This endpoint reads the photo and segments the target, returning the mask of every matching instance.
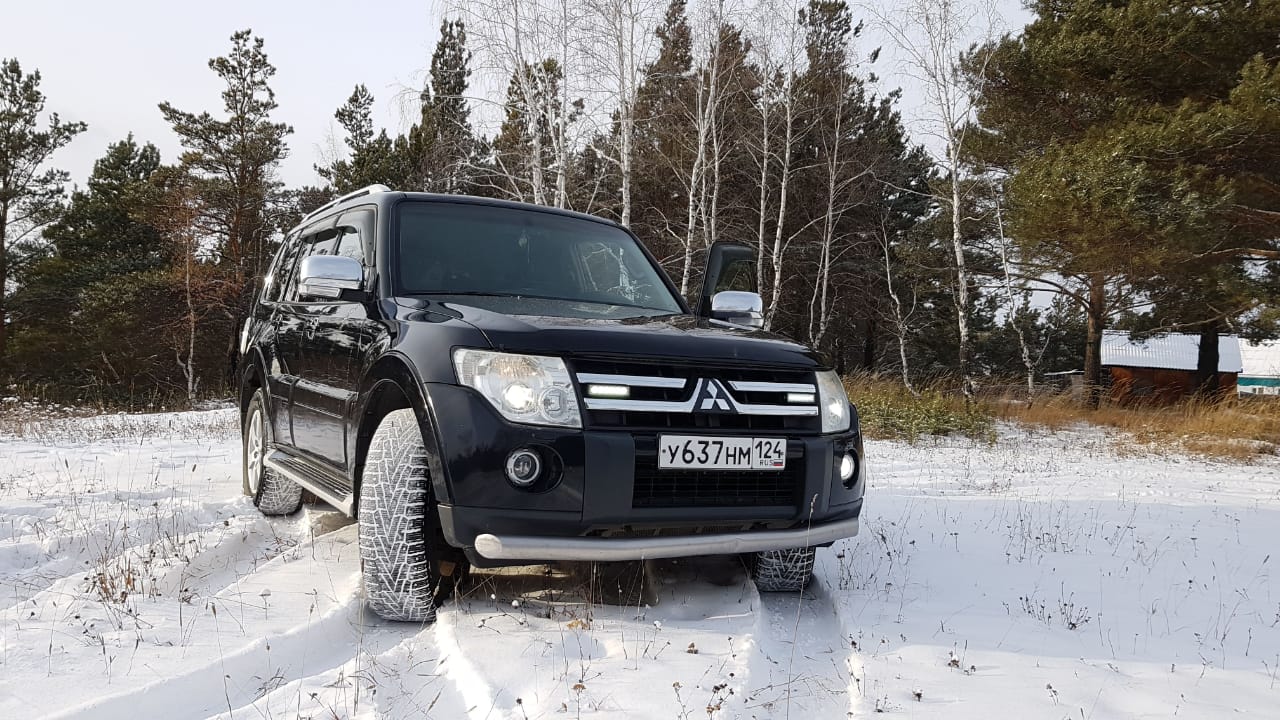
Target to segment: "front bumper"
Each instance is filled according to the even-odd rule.
[[[816,526],[784,530],[769,530],[677,537],[628,538],[562,537],[482,534],[475,538],[475,552],[485,559],[506,561],[527,561],[550,560],[607,562],[705,555],[733,554],[822,545],[841,539],[855,536],[859,529],[859,519],[854,517]]]
[[[463,550],[479,566],[548,560],[620,560],[747,552],[826,544],[857,533],[866,478],[857,431],[830,435],[760,431],[668,430],[682,434],[754,434],[786,437],[793,492],[784,502],[695,505],[655,502],[652,467],[640,459],[655,457],[656,430],[608,428],[562,429],[515,425],[502,420],[483,398],[469,389],[443,384],[427,384],[434,433],[423,433],[431,447],[428,456],[444,541]],[[513,448],[530,446],[555,453],[561,465],[557,481],[525,491],[507,483],[503,469],[506,456]],[[848,451],[858,458],[856,479],[846,484],[839,477],[839,458]],[[644,472],[649,479],[649,492],[642,490]]]

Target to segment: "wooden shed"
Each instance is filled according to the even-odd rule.
[[[1196,389],[1195,374],[1198,356],[1199,336],[1173,333],[1136,341],[1123,331],[1106,331],[1103,338],[1101,363],[1110,380],[1110,395],[1113,400],[1125,403],[1171,404],[1184,398]],[[1223,392],[1235,392],[1242,365],[1239,339],[1235,336],[1219,336],[1219,386]]]

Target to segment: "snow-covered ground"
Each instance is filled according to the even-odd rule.
[[[1114,440],[1093,430],[1034,436],[1011,429],[993,446],[955,440],[913,447],[880,441],[869,444],[873,473],[861,537],[819,552],[816,584],[803,596],[760,596],[731,558],[631,566],[483,574],[428,627],[381,622],[362,609],[354,527],[320,505],[290,519],[264,520],[240,493],[239,448],[232,410],[50,421],[17,437],[0,438],[0,718],[422,718],[842,718],[884,713],[923,718],[1161,718],[1280,717],[1280,586],[1271,580],[1280,547],[1280,461],[1230,466],[1175,456],[1117,454]]]

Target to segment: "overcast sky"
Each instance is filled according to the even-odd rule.
[[[86,121],[90,129],[56,155],[54,164],[70,171],[75,182],[82,184],[107,145],[133,132],[137,139],[156,143],[167,163],[176,160],[181,148],[156,106],[166,100],[183,110],[221,114],[220,81],[207,66],[208,59],[228,52],[231,33],[248,27],[265,39],[267,55],[278,71],[272,83],[280,106],[275,118],[291,124],[296,132],[288,139],[290,154],[280,173],[289,186],[319,183],[312,166],[332,153],[338,129],[332,115],[357,83],[365,83],[377,99],[374,121],[396,133],[405,127],[406,112],[423,81],[438,34],[439,16],[435,3],[427,0],[386,0],[368,4],[314,0],[305,3],[274,0],[219,0],[195,3],[178,0],[40,0],[7,4],[0,32],[0,58],[18,57],[25,72],[39,68],[48,108],[65,119]],[[885,88],[903,86],[905,113],[910,118],[919,95],[909,77],[893,72],[891,53],[878,66]],[[1020,28],[1028,18],[1017,0],[999,0],[1008,27]],[[859,44],[861,53],[884,41],[872,31]]]

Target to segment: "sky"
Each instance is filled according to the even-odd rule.
[[[138,0],[37,0],[6,7],[0,30],[0,58],[18,57],[25,72],[39,68],[48,109],[66,119],[87,121],[90,129],[54,156],[54,164],[71,172],[73,181],[82,184],[107,146],[133,132],[136,139],[154,142],[166,162],[174,162],[182,149],[156,106],[166,100],[181,110],[221,112],[220,81],[207,66],[208,59],[228,53],[232,33],[248,27],[265,39],[265,50],[278,71],[272,82],[279,105],[275,118],[293,125],[294,134],[287,139],[291,152],[281,168],[281,178],[290,185],[319,182],[312,166],[342,138],[333,115],[358,83],[365,83],[376,98],[374,123],[400,128],[399,97],[417,94],[438,36],[438,17],[430,3],[419,0],[393,0],[367,4],[321,0],[299,3],[274,0],[217,0],[213,2]]]
[[[410,109],[426,75],[441,16],[438,3],[427,0],[385,0],[367,5],[319,0],[304,3],[275,0],[222,0],[200,3],[167,0],[62,1],[36,0],[7,7],[0,31],[0,58],[18,57],[25,72],[39,69],[48,110],[89,124],[89,129],[54,156],[54,165],[70,171],[73,182],[82,184],[107,146],[132,132],[137,140],[155,143],[168,163],[176,160],[182,148],[156,106],[165,100],[186,111],[221,113],[220,82],[206,62],[229,51],[231,33],[248,27],[266,40],[265,50],[278,71],[272,82],[279,105],[275,118],[293,125],[294,134],[288,138],[290,154],[280,168],[281,179],[289,186],[320,183],[312,165],[332,157],[341,146],[341,130],[332,117],[357,83],[364,83],[375,96],[374,123],[396,133],[408,127]],[[882,43],[887,48],[876,68],[883,89],[903,88],[902,110],[909,126],[919,114],[920,90],[909,75],[896,70],[888,41],[871,27],[858,42],[860,53]],[[1007,28],[1020,29],[1028,17],[1018,0],[996,0]]]

